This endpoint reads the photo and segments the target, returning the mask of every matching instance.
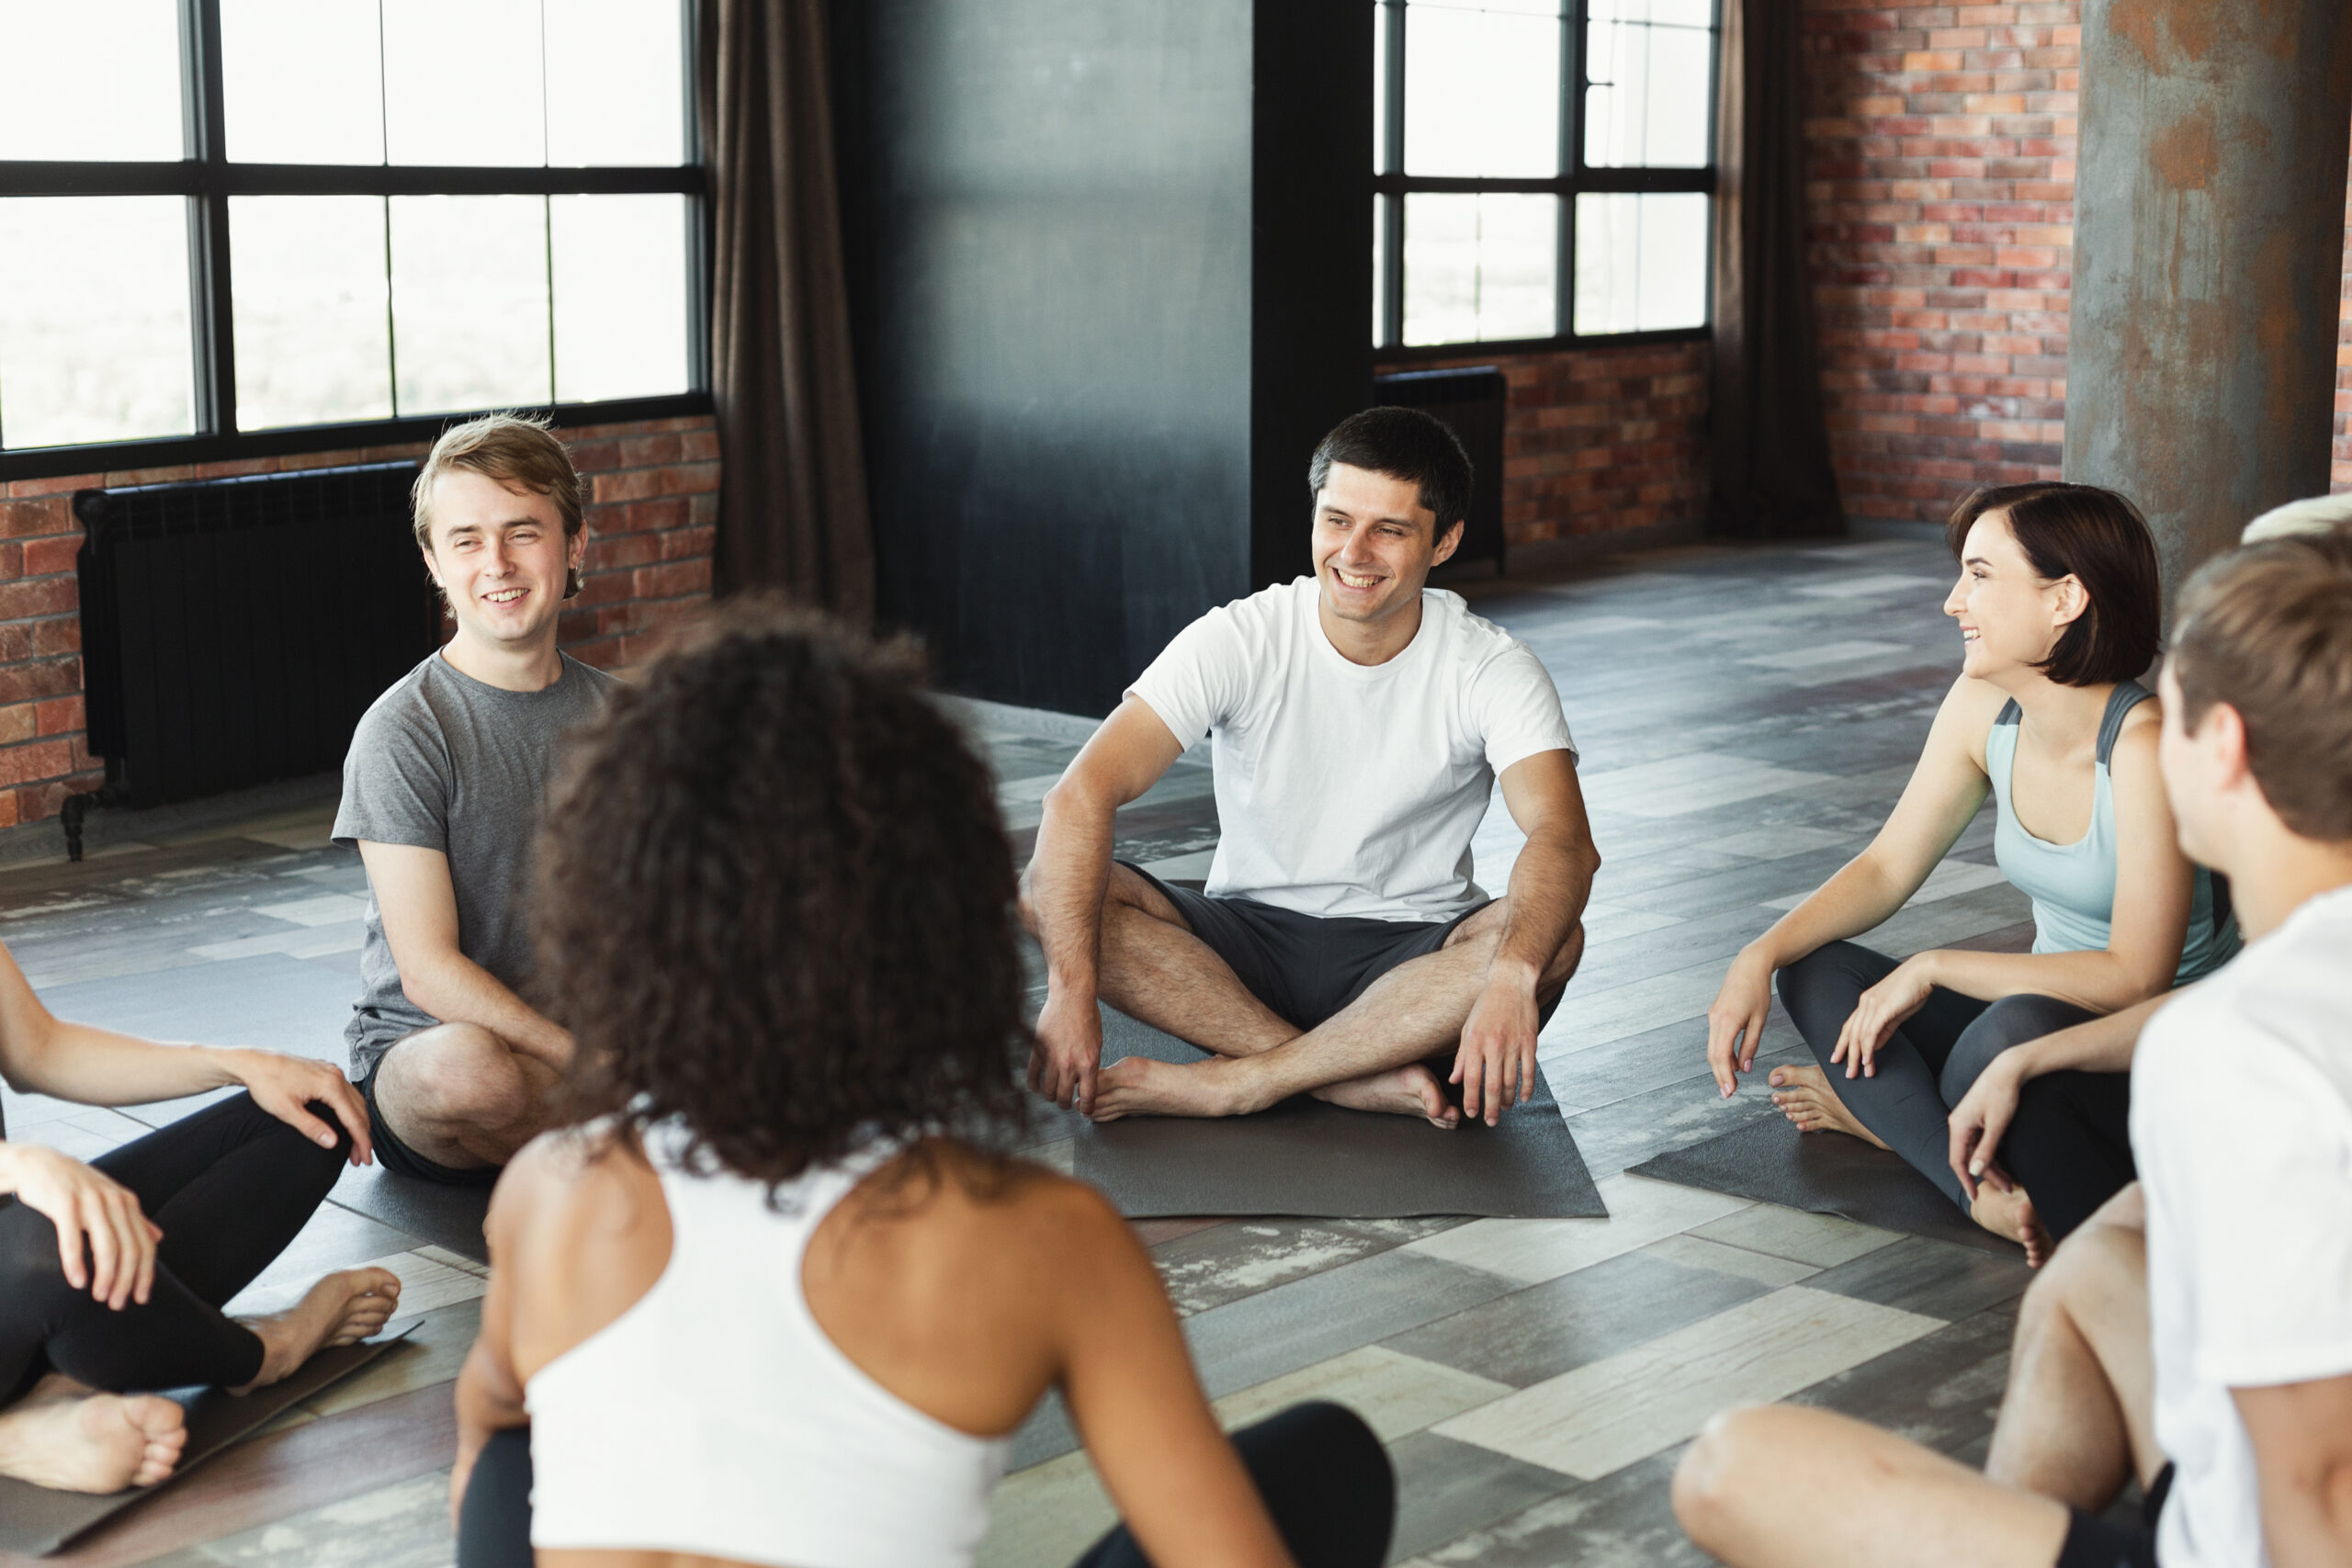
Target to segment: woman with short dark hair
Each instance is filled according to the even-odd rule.
[[[1724,1095],[1753,1063],[1778,972],[1781,998],[1820,1065],[1773,1068],[1774,1102],[1801,1131],[1841,1130],[1895,1151],[1989,1229],[2021,1241],[2034,1262],[2132,1177],[2121,1116],[2088,1118],[2116,1135],[2089,1133],[2020,1183],[1996,1167],[1971,1185],[1951,1165],[1946,1117],[1990,1061],[2007,1047],[2125,1008],[2210,972],[2236,952],[2237,934],[2210,877],[2181,856],[2156,761],[2159,707],[2135,679],[2157,655],[2162,594],[2154,542],[2140,513],[2124,496],[2094,486],[2042,483],[1976,491],[1959,505],[1946,532],[1962,573],[1943,609],[1960,623],[1964,660],[1903,796],[1871,845],[1736,957],[1709,1013],[1709,1064]],[[1898,962],[1848,940],[1883,923],[1917,893],[1992,793],[1996,803],[1996,863],[2032,900],[2037,937],[2029,954],[1935,950]],[[2079,1075],[2078,1095],[2123,1100],[2129,1085],[2120,1075]]]
[[[1015,1066],[1027,1049],[1012,864],[987,767],[921,688],[916,659],[808,619],[752,605],[732,608],[614,699],[552,796],[536,857],[535,919],[548,997],[578,1042],[581,1128],[538,1137],[503,1172],[487,1222],[492,1269],[480,1337],[457,1384],[460,1445],[452,1481],[464,1567],[675,1564],[969,1564],[1016,1427],[1056,1389],[1127,1523],[1089,1553],[1088,1564],[1376,1566],[1387,1551],[1394,1485],[1379,1439],[1337,1405],[1301,1405],[1227,1440],[1204,1399],[1152,1263],[1122,1218],[1093,1190],[993,1150],[1024,1109]]]

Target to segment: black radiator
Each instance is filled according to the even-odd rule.
[[[1502,483],[1507,386],[1505,375],[1493,366],[1386,374],[1374,378],[1374,404],[1413,407],[1428,412],[1449,425],[1463,443],[1474,468],[1473,491],[1463,540],[1453,561],[1491,558],[1499,575],[1507,567],[1502,510]]]
[[[89,750],[108,761],[108,786],[98,803],[146,807],[338,768],[357,719],[379,694],[437,645],[437,604],[411,534],[408,497],[416,464],[390,463],[76,493],[74,507],[87,534],[77,558]],[[78,840],[79,810],[67,828]]]

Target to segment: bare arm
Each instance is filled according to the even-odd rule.
[[[1737,954],[1709,1012],[1708,1062],[1723,1095],[1734,1092],[1736,1072],[1751,1068],[1770,1007],[1771,977],[1778,970],[1827,944],[1868,931],[1893,915],[1921,886],[1974,817],[1990,789],[1978,750],[2003,698],[1995,689],[1963,676],[1945,697],[1914,773],[1884,826],[1864,851]]]
[[[1151,1260],[1119,1217],[1096,1199],[1086,1220],[1057,1232],[1061,1276],[1048,1303],[1062,1348],[1061,1384],[1073,1421],[1110,1495],[1148,1560],[1168,1568],[1289,1568],[1292,1560],[1200,1388],[1180,1327]]]
[[[2004,1191],[2009,1189],[2008,1177],[1992,1163],[2018,1106],[2024,1084],[2035,1077],[2061,1070],[2120,1073],[2129,1071],[2141,1031],[2160,1008],[2180,993],[2175,991],[2153,998],[2131,1007],[2008,1048],[1994,1057],[1949,1117],[1949,1160],[1972,1201],[1975,1196],[1977,1179],[1990,1179]]]
[[[523,1385],[513,1366],[512,1347],[514,1247],[517,1229],[527,1223],[534,1171],[525,1156],[517,1156],[495,1189],[484,1228],[492,1268],[481,1306],[478,1335],[455,1382],[454,1396],[458,1430],[457,1451],[449,1486],[452,1522],[458,1518],[470,1473],[485,1444],[497,1431],[527,1424]]]
[[[1452,1080],[1464,1086],[1464,1114],[1494,1123],[1505,1105],[1526,1101],[1535,1079],[1540,982],[1574,931],[1587,905],[1600,863],[1571,751],[1554,750],[1527,757],[1505,770],[1498,779],[1507,808],[1528,839],[1512,868],[1504,928],[1480,996],[1464,1023]]]
[[[1102,1048],[1098,998],[1101,909],[1110,872],[1115,811],[1148,790],[1183,751],[1182,744],[1143,699],[1131,694],[1094,734],[1046,797],[1033,856],[1023,880],[1023,909],[1044,950],[1048,974],[1048,997],[1040,1017],[1029,1086],[1065,1107],[1090,1111]]]
[[[458,910],[446,855],[437,850],[360,840],[359,847],[405,996],[418,1008],[442,1022],[468,1022],[488,1030],[518,1050],[560,1071],[569,1066],[572,1049],[571,1035],[522,1001],[510,988],[460,952]]]
[[[2352,1374],[2305,1382],[2232,1389],[2233,1397],[2256,1454],[2264,1532],[2271,1562],[2278,1568],[2318,1568],[2352,1562]]]

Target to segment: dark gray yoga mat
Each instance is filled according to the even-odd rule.
[[[346,1168],[329,1197],[333,1202],[483,1264],[489,1262],[483,1226],[491,1193],[491,1188],[448,1186],[390,1174],[379,1167]]]
[[[1776,1113],[1691,1146],[1659,1156],[1629,1168],[1631,1174],[1814,1213],[1833,1214],[1871,1226],[1949,1241],[2013,1257],[2022,1249],[1988,1233],[1960,1211],[1942,1191],[1894,1154],[1838,1132],[1802,1134]]]
[[[1344,1110],[1303,1096],[1256,1115],[1230,1119],[1136,1118],[1075,1129],[1074,1175],[1103,1190],[1127,1217],[1235,1216],[1396,1218],[1434,1215],[1496,1217],[1605,1217],[1607,1212],[1547,1086],[1540,1082],[1527,1104],[1509,1110],[1496,1128],[1471,1122],[1448,1133],[1416,1118]],[[1204,1060],[1205,1053],[1105,1009],[1105,1061],[1138,1054],[1181,1064]]]
[[[368,1365],[408,1336],[407,1327],[373,1341],[321,1351],[291,1377],[240,1398],[217,1389],[173,1393],[187,1409],[187,1440],[175,1472],[158,1484],[102,1495],[54,1491],[0,1477],[0,1551],[37,1557],[53,1552],[119,1514],[171,1486],[200,1463],[255,1432],[298,1403],[321,1393]]]

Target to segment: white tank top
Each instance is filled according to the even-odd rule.
[[[970,1564],[988,1523],[988,1498],[1004,1470],[1010,1441],[962,1433],[910,1405],[878,1384],[832,1344],[808,1311],[800,1279],[808,1239],[832,1207],[896,1149],[877,1147],[786,1183],[771,1204],[767,1186],[727,1172],[681,1169],[678,1128],[650,1128],[645,1143],[669,1211],[674,1238],[667,1266],[650,1290],[611,1324],[540,1369],[526,1387],[535,1472],[531,1541],[537,1548],[665,1550],[786,1568],[943,1568]]]

